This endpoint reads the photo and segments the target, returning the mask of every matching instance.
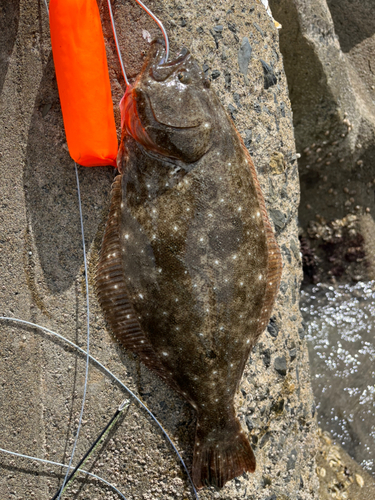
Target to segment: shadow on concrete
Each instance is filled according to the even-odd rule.
[[[29,230],[32,234],[47,286],[52,293],[61,293],[71,286],[83,262],[78,202],[74,163],[69,154],[66,142],[54,68],[52,54],[50,54],[42,78],[36,100],[29,130],[25,166],[23,174]],[[99,167],[91,168],[79,167],[79,173],[86,243],[88,249],[95,235],[102,216],[103,208],[108,205],[111,184],[113,177],[113,167]]]
[[[326,0],[334,23],[335,31],[339,38],[341,48],[343,52],[347,53],[355,46],[364,40],[373,36],[375,32],[374,0]]]

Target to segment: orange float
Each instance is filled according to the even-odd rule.
[[[49,6],[51,41],[58,87],[67,141],[70,154],[74,161],[83,166],[94,166],[109,165],[116,166],[116,159],[118,146],[107,61],[99,11],[96,0],[51,0]]]

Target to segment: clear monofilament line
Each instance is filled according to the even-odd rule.
[[[89,355],[90,341],[90,320],[89,297],[88,275],[85,245],[85,240],[83,220],[82,207],[81,200],[79,179],[77,165],[75,162],[75,170],[77,187],[78,201],[80,220],[84,266],[85,277],[86,295],[86,311],[87,333],[86,342],[87,346],[86,351],[86,356],[85,377],[83,394],[78,426],[69,462],[65,477],[59,493],[58,500],[60,499],[65,487],[71,469],[74,456],[77,445],[81,427],[86,399],[88,380],[89,361],[90,357]]]
[[[23,454],[4,449],[0,448],[0,452],[2,452],[10,455],[35,461],[48,464],[66,468],[68,467],[68,465],[55,462],[45,459],[43,459]],[[102,482],[111,488],[117,493],[118,493],[123,500],[127,500],[126,498],[115,486],[99,476],[93,473],[86,471],[82,469],[78,469],[78,471],[76,471],[92,477]]]
[[[128,87],[129,83],[126,73],[122,57],[117,35],[111,3],[111,0],[107,0],[108,7],[110,16],[113,34],[119,61],[125,82]],[[165,42],[165,47],[166,53],[164,62],[168,61],[169,53],[169,41],[167,33],[161,21],[153,14],[151,10],[146,7],[140,0],[135,0],[141,7],[155,22],[158,26],[162,32]]]
[[[166,53],[165,57],[165,61],[166,63],[169,57],[169,42],[167,33],[163,25],[159,19],[152,13],[152,11],[145,6],[142,1],[138,0],[135,0],[150,16],[155,22],[159,27],[162,32],[165,42],[165,47]]]
[[[117,33],[114,20],[111,4],[111,0],[107,0],[108,6],[111,22],[114,39],[121,68],[122,72],[126,85],[128,87],[129,83],[126,73],[121,53],[121,51],[118,40]]]
[[[137,402],[147,413],[160,429],[176,454],[187,475],[196,499],[199,500],[198,494],[193,483],[185,463],[171,439],[161,424],[153,414],[141,400],[119,379],[99,361],[91,355],[89,355],[90,360],[93,362],[114,379],[128,394],[134,398]],[[33,327],[48,333],[58,338],[79,351],[80,352],[85,355],[87,354],[85,350],[56,332],[37,324],[24,320],[16,318],[0,316],[0,320],[11,321]]]

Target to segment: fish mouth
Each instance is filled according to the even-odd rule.
[[[128,86],[124,96],[120,103],[121,115],[121,125],[126,134],[131,136],[148,150],[166,157],[182,160],[180,152],[173,144],[176,139],[173,131],[183,131],[190,135],[195,133],[193,129],[198,129],[197,135],[203,122],[201,117],[186,118],[184,104],[179,98],[176,107],[171,104],[170,93],[175,87],[173,82],[164,82],[172,75],[178,73],[181,66],[186,65],[191,56],[189,51],[184,47],[172,61],[165,62],[166,52],[163,40],[155,40],[151,44],[147,58],[139,75],[133,86]],[[168,138],[175,137],[170,144]],[[199,107],[199,102],[195,107]]]
[[[179,66],[185,63],[190,56],[190,52],[184,46],[178,55],[173,60],[165,62],[166,53],[164,40],[157,39],[152,42],[150,47],[148,60],[146,61],[146,65],[149,66],[149,75],[158,82],[166,80],[170,75],[174,73]]]

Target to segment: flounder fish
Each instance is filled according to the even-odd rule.
[[[118,159],[119,174],[113,184],[111,206],[97,271],[97,290],[100,303],[115,337],[125,348],[138,354],[142,362],[181,395],[198,412],[192,471],[193,482],[198,489],[208,484],[221,487],[229,480],[247,471],[254,472],[256,464],[254,453],[234,411],[234,397],[250,352],[269,320],[281,276],[280,252],[271,228],[254,166],[242,140],[198,64],[185,48],[174,61],[166,62],[163,42],[153,41],[141,72],[133,86],[128,88],[121,104],[123,115],[122,139]]]

